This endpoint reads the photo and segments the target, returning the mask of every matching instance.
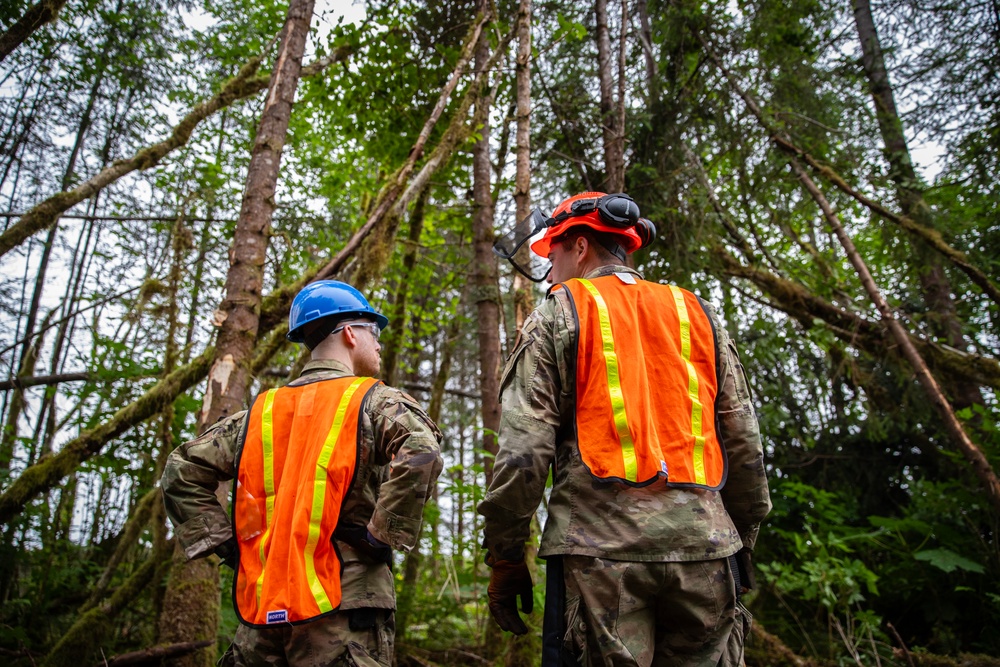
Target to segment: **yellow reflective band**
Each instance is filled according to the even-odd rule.
[[[637,462],[634,443],[630,432],[620,379],[617,355],[615,349],[609,313],[606,302],[590,280],[578,279],[593,297],[598,311],[603,353],[605,364],[609,391],[615,426],[620,440],[626,480],[637,481]]]
[[[689,396],[692,402],[691,425],[694,440],[693,465],[696,484],[706,485],[706,475],[704,461],[704,449],[705,439],[703,435],[702,413],[703,407],[700,401],[699,392],[699,380],[696,369],[690,361],[691,347],[691,324],[682,290],[676,286],[670,285],[680,322],[681,353],[688,372],[688,386]]]
[[[264,566],[266,562],[266,553],[265,548],[270,536],[275,497],[273,449],[273,403],[277,389],[271,389],[265,394],[262,415],[262,430],[263,470],[265,497],[265,530],[259,545],[259,554],[261,566],[261,571],[255,585],[257,603],[259,604],[262,590],[264,573]]]
[[[304,551],[306,571],[310,589],[321,613],[332,611],[333,607],[325,590],[317,576],[314,563],[315,551],[319,542],[327,485],[327,467],[331,459],[342,428],[347,409],[354,394],[367,378],[357,378],[350,385],[339,402],[331,428],[325,440],[316,464],[309,524],[307,540]]]

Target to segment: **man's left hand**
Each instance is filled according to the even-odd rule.
[[[533,609],[532,583],[530,573],[524,560],[516,561],[499,560],[493,563],[488,590],[489,606],[490,612],[501,629],[519,635],[527,634],[528,629],[518,613],[517,598],[521,598],[521,612],[531,613]]]

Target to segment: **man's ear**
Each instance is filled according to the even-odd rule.
[[[590,241],[585,235],[581,234],[575,238],[574,243],[574,248],[581,256],[585,255],[590,246]]]
[[[350,349],[352,349],[357,346],[357,337],[354,328],[350,325],[346,325],[343,331],[344,335],[344,341],[346,346]]]

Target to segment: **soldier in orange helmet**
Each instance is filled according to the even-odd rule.
[[[566,199],[547,217],[538,210],[493,248],[529,278],[554,283],[545,299],[526,320],[503,373],[501,427],[493,480],[478,511],[485,517],[485,542],[492,571],[488,594],[492,615],[503,629],[519,634],[528,631],[516,608],[530,612],[532,583],[524,559],[524,545],[551,468],[553,484],[539,556],[547,560],[543,665],[739,665],[750,616],[738,601],[738,592],[750,586],[749,554],[770,504],[760,437],[748,386],[736,349],[711,307],[686,289],[649,282],[625,264],[625,256],[654,241],[655,229],[628,195],[587,192]],[[552,265],[525,261],[518,249],[542,231],[530,249]]]

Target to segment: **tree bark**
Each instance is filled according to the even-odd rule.
[[[58,454],[26,469],[16,481],[0,495],[0,524],[6,523],[36,495],[50,488],[105,445],[110,440],[160,411],[164,401],[171,401],[204,378],[214,356],[214,350],[209,348],[193,361],[174,372],[164,381],[158,383],[137,400],[120,410],[107,422],[85,432],[67,444]],[[270,359],[283,343],[284,320],[293,296],[304,285],[320,276],[323,269],[337,271],[349,260],[369,229],[367,222],[329,263],[309,272],[297,283],[280,287],[262,301],[261,312],[262,331],[266,331],[273,337],[266,344],[258,347],[251,368],[253,373],[265,368]],[[503,39],[491,62],[498,59],[508,42]],[[475,88],[470,88],[468,100],[472,99]],[[392,188],[396,182],[390,182],[385,188]],[[374,224],[379,221],[371,218],[368,223]]]
[[[66,0],[42,0],[27,10],[23,16],[3,34],[0,37],[0,62],[37,30],[44,25],[56,19],[61,8],[66,4]]]
[[[474,255],[473,290],[478,316],[479,371],[481,399],[481,414],[483,433],[482,446],[485,451],[495,456],[497,449],[496,433],[499,427],[500,415],[499,395],[500,349],[499,331],[500,319],[497,260],[492,250],[494,235],[494,207],[491,189],[490,140],[489,109],[492,105],[492,95],[482,94],[476,100],[476,114],[482,118],[479,138],[473,146],[473,221]],[[481,38],[476,50],[477,71],[485,74],[489,53],[489,47],[485,38]],[[488,456],[485,465],[487,487],[492,479],[493,460]],[[486,3],[481,1],[481,7],[485,9]]]
[[[801,158],[819,175],[846,194],[868,208],[871,212],[896,224],[921,240],[951,262],[960,270],[990,298],[1000,306],[1000,288],[978,267],[971,263],[967,255],[948,244],[937,230],[923,225],[908,216],[894,213],[882,204],[867,197],[850,186],[840,174],[793,143],[788,137],[772,133],[772,139],[778,147],[793,157]]]
[[[424,189],[418,196],[411,214],[406,246],[403,257],[401,278],[396,290],[391,309],[390,321],[391,325],[384,345],[383,360],[383,370],[386,383],[391,386],[398,386],[398,361],[406,341],[405,330],[408,317],[408,301],[410,290],[410,277],[416,265],[419,252],[419,243],[424,224],[425,207],[429,194],[429,189]]]
[[[515,70],[516,102],[516,163],[514,195],[516,212],[515,217],[516,224],[521,225],[531,213],[530,124],[531,102],[531,37],[532,5],[531,0],[520,0],[517,23],[518,44]],[[513,280],[515,327],[519,331],[525,319],[534,308],[533,283],[516,271]],[[517,258],[522,264],[530,260],[530,248],[522,247]]]
[[[263,284],[263,271],[270,234],[280,162],[298,82],[314,7],[314,0],[290,0],[274,68],[251,155],[240,215],[236,227],[225,286],[225,296],[216,313],[216,322],[219,327],[213,363],[208,375],[206,392],[198,419],[199,431],[244,408],[251,381],[250,366],[257,340]],[[213,558],[186,562],[178,546],[174,553],[174,566],[164,597],[159,629],[160,641],[168,643],[194,642],[214,637],[219,623],[219,574]],[[169,661],[176,667],[211,667],[214,662],[215,650],[206,649]],[[228,485],[220,485],[218,495],[225,506]]]
[[[182,357],[185,364],[189,360],[192,348],[196,321],[198,316],[207,253],[211,236],[212,222],[215,210],[215,195],[211,193],[206,218],[203,222],[198,247],[198,253],[192,278],[193,286],[184,342],[182,349]],[[216,165],[221,168],[223,163],[222,154],[224,145],[227,115],[224,108],[220,114],[218,138],[215,159]]]
[[[600,94],[600,108],[606,176],[604,187],[606,191],[612,193],[624,191],[624,141],[623,124],[619,126],[620,116],[619,105],[623,112],[624,96],[616,103],[614,94],[615,84],[613,80],[610,35],[608,21],[607,0],[596,0],[596,37],[598,53],[598,71]],[[620,75],[619,88],[625,84]]]
[[[274,70],[251,155],[241,210],[235,233],[225,287],[226,294],[216,314],[217,323],[221,324],[217,337],[216,352],[199,420],[200,430],[244,408],[250,380],[247,365],[256,343],[263,283],[263,269],[275,203],[274,199],[282,150],[285,142],[315,0],[291,0]]]
[[[339,253],[313,276],[292,286],[296,291],[312,280],[325,279],[335,274],[342,266],[346,257],[352,255],[371,231],[393,207],[397,206],[417,162],[422,155],[430,134],[443,112],[452,93],[456,88],[464,70],[471,59],[484,25],[489,19],[489,14],[481,14],[470,29],[461,55],[433,110],[422,128],[406,161],[391,177],[379,193],[373,210],[362,227],[352,237]],[[410,187],[408,191],[413,192],[420,190]]]
[[[25,364],[30,352],[40,305],[45,286],[45,280],[52,251],[58,231],[57,219],[50,228],[45,241],[35,277],[33,292],[27,316],[23,340],[22,351],[19,361],[17,375],[26,375]],[[74,141],[61,182],[61,190],[65,192],[72,181],[77,159],[83,146],[84,139],[91,122],[91,117],[99,89],[102,83],[105,69],[104,64],[110,36],[102,49],[102,58],[95,78],[92,83],[82,117],[78,125]],[[20,411],[24,409],[26,403],[22,395],[19,400],[12,401],[11,409],[7,417],[7,424],[12,426],[16,434],[17,422],[20,418]],[[41,426],[42,415],[39,415],[39,426]],[[43,399],[42,409],[47,405]],[[46,451],[44,443],[41,450]],[[14,411],[16,405],[19,411]],[[40,347],[41,341],[36,344]]]
[[[608,27],[608,0],[597,0],[596,8],[597,20],[597,76],[601,91],[601,133],[604,139],[604,164],[605,178],[603,186],[607,192],[622,192],[625,188],[624,158],[619,141],[618,115],[615,107],[614,88],[611,72],[611,36]]]
[[[197,650],[208,647],[214,644],[215,640],[206,640],[201,642],[187,642],[155,647],[138,651],[117,655],[101,663],[99,667],[131,667],[135,665],[155,664],[159,665],[161,661],[182,656]]]
[[[827,200],[796,160],[791,160],[791,168],[806,189],[822,210],[824,216],[834,231],[860,278],[869,297],[876,306],[896,343],[901,347],[904,356],[916,372],[917,378],[942,421],[953,443],[970,464],[981,483],[995,510],[1000,515],[1000,482],[983,452],[969,437],[955,415],[947,399],[923,359],[910,340],[909,336],[898,321],[876,285],[866,265]]]
[[[896,346],[888,343],[886,330],[881,326],[819,297],[800,284],[779,276],[759,266],[742,264],[721,245],[716,245],[710,250],[722,263],[724,275],[750,281],[771,299],[767,304],[784,312],[801,323],[804,328],[811,328],[819,320],[842,341],[876,358],[895,356]],[[932,369],[956,377],[963,377],[995,389],[1000,389],[1000,363],[993,359],[961,352],[912,335],[911,340],[922,356],[930,362]]]
[[[648,10],[648,0],[637,0],[636,7],[640,25],[639,35],[645,66],[645,85],[647,93],[647,106],[652,109],[659,103],[659,85],[658,70],[652,46],[652,33]]]
[[[531,33],[531,0],[521,0],[518,15],[518,47],[516,63],[516,156],[515,189],[516,225],[527,220],[531,210],[530,183]],[[536,633],[529,633],[524,636],[516,637],[510,642],[505,661],[505,667],[531,667],[542,649]],[[515,328],[519,333],[524,322],[534,307],[533,283],[516,271],[513,277],[514,312]],[[525,558],[533,578],[537,580],[537,568],[534,561],[537,551],[537,541],[534,529],[538,522],[537,515],[532,518],[532,535],[525,547]],[[520,261],[526,261],[531,249],[522,246]]]

